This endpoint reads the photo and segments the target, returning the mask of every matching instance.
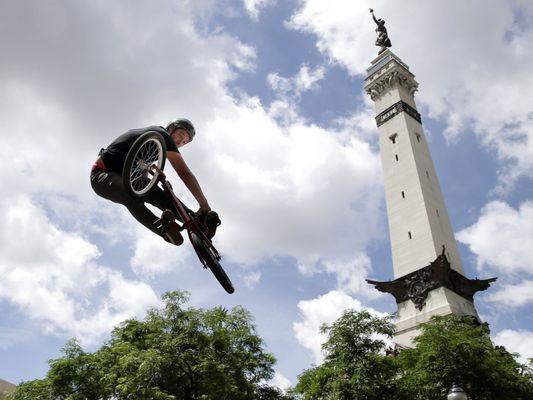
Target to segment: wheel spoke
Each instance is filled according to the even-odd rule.
[[[153,144],[155,144],[151,141],[147,142],[149,143],[146,143],[144,156],[146,157],[144,158],[148,158],[149,156],[152,152]]]
[[[144,189],[145,185],[142,182],[137,184],[136,183],[135,187],[138,192],[140,192]]]
[[[143,160],[144,159],[146,158],[147,150],[147,144],[145,144],[141,147],[140,152],[140,156]]]
[[[159,155],[159,150],[158,152],[157,147],[152,146],[152,149],[151,147],[150,151],[146,157],[150,159],[154,157],[158,157]]]
[[[158,157],[156,156],[152,158],[146,160],[147,165],[158,164],[157,161],[158,161]]]
[[[155,144],[152,152],[150,156],[148,157],[147,158],[149,164],[156,162],[160,157],[160,156],[157,146],[156,148]]]
[[[145,178],[145,176],[141,174],[130,181],[133,183],[139,180],[140,179]]]
[[[147,180],[143,177],[142,176],[140,177],[145,179],[142,179],[135,182],[132,182],[132,185],[139,191],[140,191],[146,186],[145,181]]]
[[[131,181],[133,181],[137,179],[138,177],[143,175],[143,170],[140,168],[139,167],[136,171],[132,172],[132,174],[130,176]]]

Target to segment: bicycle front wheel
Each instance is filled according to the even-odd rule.
[[[150,131],[143,134],[135,141],[127,154],[123,169],[123,178],[124,186],[128,193],[135,197],[144,197],[153,187],[157,183],[158,173],[152,170],[150,166],[154,165],[163,170],[166,158],[166,148],[164,140],[158,132]]]

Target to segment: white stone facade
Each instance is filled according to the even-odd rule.
[[[419,325],[428,322],[432,316],[437,315],[441,316],[450,314],[459,315],[472,315],[479,319],[478,315],[473,303],[450,290],[441,286],[440,288],[431,291],[428,295],[424,307],[421,311],[417,310],[413,302],[409,300],[398,304],[398,312],[394,342],[404,347],[412,347],[412,339],[419,334]]]
[[[384,178],[386,199],[393,265],[395,279],[427,266],[441,254],[444,245],[446,250],[446,255],[453,269],[465,275],[451,225],[422,125],[418,120],[414,95],[418,85],[406,64],[389,50],[378,56],[372,63],[365,81],[365,89],[375,103],[375,110],[379,123],[379,139]],[[444,288],[431,291],[424,307],[420,312],[410,300],[398,305],[398,316],[396,342],[404,346],[411,346],[411,340],[418,332],[417,326],[423,322],[427,322],[432,315],[456,314],[477,316],[473,303]]]

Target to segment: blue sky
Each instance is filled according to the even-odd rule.
[[[82,1],[74,3],[59,0],[42,3],[23,1],[0,3],[0,37],[0,151],[6,161],[1,183],[0,274],[0,377],[15,383],[44,376],[47,360],[58,356],[60,347],[71,337],[77,337],[89,351],[107,339],[111,328],[125,318],[142,317],[148,307],[158,306],[161,293],[179,288],[191,292],[191,305],[203,307],[242,305],[254,314],[260,335],[277,358],[275,384],[296,383],[297,374],[321,361],[319,324],[334,321],[346,307],[365,308],[386,314],[395,311],[393,298],[374,291],[363,279],[393,279],[380,162],[372,105],[361,88],[364,73],[377,51],[369,1],[324,1],[223,0],[128,2]],[[468,277],[500,277],[493,287],[475,298],[481,317],[490,323],[494,340],[524,357],[533,357],[533,256],[529,250],[533,245],[533,104],[528,94],[533,90],[531,41],[533,8],[527,1],[470,2],[451,6],[445,1],[400,3],[371,1],[377,15],[386,20],[395,53],[409,65],[420,85],[416,99]],[[199,135],[182,153],[223,221],[215,242],[224,255],[224,266],[238,288],[234,295],[226,295],[208,272],[202,270],[188,247],[172,248],[139,225],[120,207],[97,198],[89,187],[88,172],[98,150],[127,129],[166,122],[181,115],[192,119]],[[170,172],[176,190],[194,206],[192,198]]]

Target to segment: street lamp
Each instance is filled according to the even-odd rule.
[[[468,397],[466,393],[461,387],[454,383],[447,395],[447,400],[468,400]]]

